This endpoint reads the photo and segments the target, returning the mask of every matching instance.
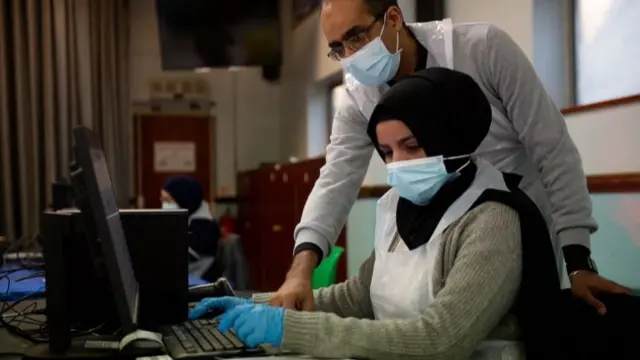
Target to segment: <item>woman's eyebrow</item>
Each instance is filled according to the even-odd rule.
[[[408,135],[404,137],[403,137],[397,141],[400,143],[405,142],[406,142],[410,140],[416,139],[414,135]]]

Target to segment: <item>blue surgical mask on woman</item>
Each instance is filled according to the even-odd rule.
[[[340,61],[341,64],[345,71],[353,76],[357,80],[364,85],[369,86],[379,86],[391,80],[396,74],[400,64],[401,54],[399,47],[399,33],[396,34],[396,52],[393,54],[388,51],[381,38],[385,28],[386,22],[386,15],[380,35],[362,48],[350,56]]]
[[[396,162],[387,164],[388,175],[387,180],[388,184],[396,189],[402,197],[417,205],[427,205],[445,183],[455,178],[466,164],[456,171],[452,173],[448,173],[445,166],[444,161],[468,157],[468,155],[445,158],[442,156],[437,156]]]

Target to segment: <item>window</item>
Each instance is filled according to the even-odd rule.
[[[640,67],[637,63],[640,58],[640,42],[637,37],[640,32],[640,0],[574,0],[575,14],[575,77],[576,105],[581,105],[593,103],[640,94]]]

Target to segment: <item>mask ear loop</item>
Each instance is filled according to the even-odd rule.
[[[464,155],[460,155],[452,156],[444,158],[442,159],[444,160],[455,160],[467,158],[471,159],[473,155],[474,154],[466,154]]]
[[[383,18],[383,25],[380,33],[378,37],[382,38],[381,37],[383,34],[386,27],[386,21],[387,17],[386,12]]]
[[[460,155],[443,158],[443,161],[453,160],[457,160],[467,158],[468,160],[456,170],[453,172],[458,173],[468,166],[474,158],[474,154],[467,154],[463,155]]]
[[[386,27],[386,23],[387,15],[386,12],[383,18],[383,25],[380,33],[378,37],[382,40],[382,34],[383,34]],[[400,53],[398,52],[402,51],[399,46],[400,46],[399,39],[399,32],[396,32],[396,50],[395,54]]]

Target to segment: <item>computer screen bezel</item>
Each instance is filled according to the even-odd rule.
[[[133,295],[132,307],[126,294],[124,278],[125,274],[119,266],[118,255],[107,218],[113,216],[119,217],[119,213],[108,214],[103,204],[101,191],[98,181],[91,150],[97,150],[102,152],[105,163],[104,153],[99,135],[92,130],[84,126],[79,126],[73,129],[75,144],[74,148],[77,165],[81,168],[91,212],[97,229],[106,268],[120,322],[122,333],[126,335],[136,330],[139,300],[139,287],[136,280]],[[125,257],[122,261],[129,263],[130,276],[134,276],[132,265],[124,234],[122,233],[125,248],[123,250]],[[113,192],[112,182],[109,174],[110,191]]]

